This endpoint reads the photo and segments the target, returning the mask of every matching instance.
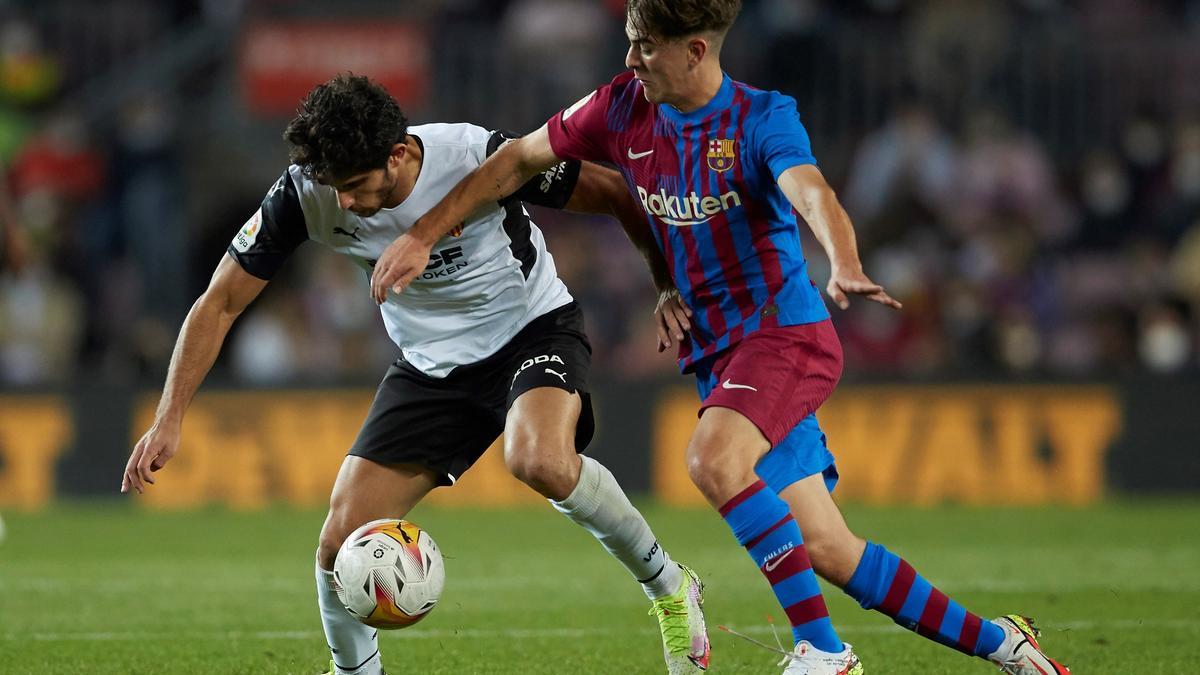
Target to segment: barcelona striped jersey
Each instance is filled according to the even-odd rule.
[[[760,328],[815,323],[829,318],[829,313],[809,277],[793,208],[777,185],[778,176],[791,167],[816,163],[793,98],[778,93],[755,89],[725,76],[718,92],[707,105],[686,114],[668,105],[649,103],[632,72],[625,72],[577,103],[555,115],[547,124],[551,146],[558,157],[608,162],[619,168],[631,192],[642,206],[683,300],[693,309],[692,329],[679,348],[680,368],[687,373],[699,361],[720,352]]]

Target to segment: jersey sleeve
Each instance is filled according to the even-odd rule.
[[[505,204],[515,201],[520,201],[535,205],[559,209],[564,208],[573,193],[581,171],[581,162],[577,160],[566,160],[535,176],[501,203]],[[519,135],[504,131],[496,131],[491,134],[486,149],[486,156],[490,156],[506,142],[516,139]]]
[[[547,123],[551,147],[558,158],[598,161],[612,161],[608,147],[604,140],[610,136],[607,123],[607,112],[611,98],[611,85],[605,85],[552,117]]]
[[[290,254],[302,243],[308,239],[308,233],[296,186],[290,172],[286,171],[268,192],[259,209],[239,231],[226,251],[250,274],[264,280],[270,280],[276,274]]]
[[[773,96],[761,119],[756,123],[754,142],[755,152],[776,181],[783,172],[795,166],[816,164],[808,134],[800,120],[794,99],[788,96],[778,95]]]

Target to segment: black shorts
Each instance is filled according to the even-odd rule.
[[[401,358],[390,367],[378,389],[365,423],[349,453],[383,464],[414,464],[433,469],[442,485],[452,485],[503,432],[507,411],[520,395],[537,387],[553,387],[580,394],[583,403],[575,434],[576,452],[583,452],[594,434],[594,418],[587,386],[591,348],[584,331],[583,315],[574,301],[534,319],[496,353],[477,363],[456,367],[444,378],[429,377]]]

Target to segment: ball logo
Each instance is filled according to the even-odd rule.
[[[378,548],[373,551],[374,558],[379,559],[384,556],[385,552],[382,548]]]
[[[706,156],[708,165],[713,170],[719,172],[724,172],[732,168],[736,160],[735,141],[731,139],[714,139],[709,142]]]

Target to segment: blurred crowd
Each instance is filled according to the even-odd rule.
[[[794,94],[813,139],[814,151],[856,225],[866,271],[906,305],[899,314],[865,301],[835,314],[851,377],[1108,377],[1146,371],[1163,374],[1200,372],[1200,75],[1200,2],[1185,0],[975,0],[749,0],[724,54],[728,71],[738,79]],[[180,91],[139,92],[99,119],[75,96],[94,61],[64,53],[53,15],[0,0],[0,386],[54,385],[96,378],[155,382],[164,372],[179,325],[231,237],[284,166],[280,119],[252,128],[271,129],[276,172],[230,196],[195,190],[190,175],[223,171]],[[248,383],[351,381],[377,378],[394,355],[358,269],[313,245],[303,249],[233,330],[218,372]],[[526,130],[620,70],[622,6],[620,0],[424,0],[412,10],[439,31],[478,23],[496,27],[497,50],[535,84],[541,104],[529,110],[491,103]],[[630,378],[670,373],[675,362],[653,349],[653,294],[641,261],[615,223],[536,209],[561,275],[585,308],[598,372]],[[287,2],[179,2],[168,12],[155,2],[120,2],[148,41],[200,20],[235,25],[246,15],[276,11]],[[811,276],[823,288],[829,269],[819,245],[805,238]],[[457,121],[449,102],[414,121]],[[1093,45],[1123,46],[1119,60],[1071,65],[1106,54]],[[1044,110],[1074,86],[1076,107]],[[1023,53],[1030,36],[1057,49]],[[871,51],[881,34],[895,50]]]

